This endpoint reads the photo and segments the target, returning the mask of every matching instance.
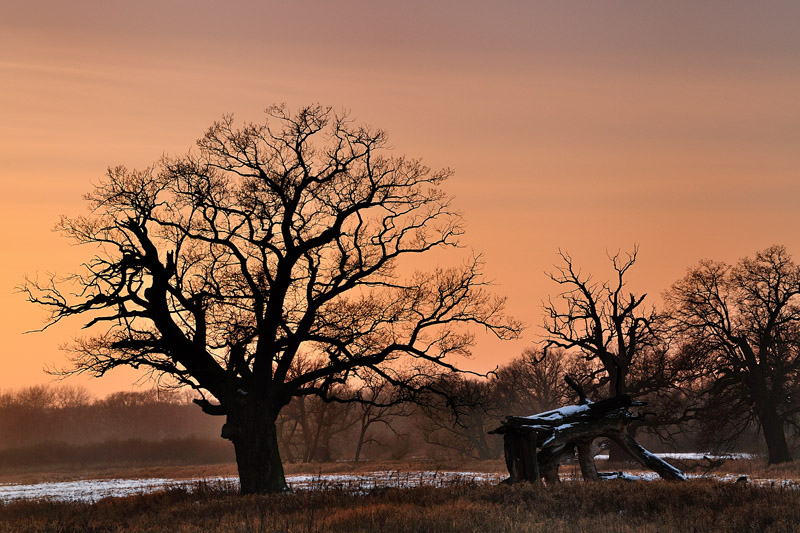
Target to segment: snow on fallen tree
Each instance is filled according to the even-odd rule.
[[[627,408],[643,404],[625,394],[597,402],[587,400],[584,393],[574,381],[567,377],[566,382],[577,391],[580,397],[580,403],[529,416],[507,416],[500,427],[489,432],[503,435],[506,464],[510,475],[506,482],[513,483],[524,481],[534,482],[543,479],[548,482],[558,482],[558,469],[560,464],[577,453],[583,478],[588,481],[602,479],[596,469],[592,447],[593,441],[599,438],[610,439],[618,444],[643,466],[655,472],[664,479],[684,481],[686,477],[681,471],[645,449],[627,432],[627,425],[636,418]]]

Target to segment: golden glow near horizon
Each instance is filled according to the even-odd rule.
[[[222,6],[212,2],[94,2],[6,2],[0,12],[0,245],[2,249],[0,334],[4,340],[0,389],[48,381],[42,367],[67,364],[59,345],[80,334],[78,320],[63,323],[42,334],[21,335],[24,330],[41,327],[44,314],[12,290],[27,275],[71,272],[91,251],[72,247],[51,231],[59,216],[85,213],[82,197],[109,165],[146,166],[164,153],[184,153],[213,121],[228,112],[243,120],[261,121],[266,105],[283,101],[294,107],[314,101],[350,110],[358,120],[386,129],[397,153],[422,158],[432,167],[453,167],[457,174],[446,186],[469,223],[464,245],[484,254],[487,275],[496,281],[512,312],[530,325],[521,342],[503,344],[482,339],[467,366],[484,371],[511,358],[539,337],[540,301],[557,290],[542,273],[552,268],[559,247],[570,252],[580,267],[601,279],[609,274],[606,252],[640,245],[640,259],[631,279],[633,289],[657,296],[702,257],[731,261],[774,243],[783,243],[800,259],[800,100],[800,35],[795,28],[800,9],[796,2],[728,3],[669,2],[481,3],[268,2],[240,1]],[[103,380],[85,381],[98,393],[130,387],[136,373],[120,371]]]

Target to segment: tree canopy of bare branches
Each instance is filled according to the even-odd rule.
[[[661,340],[658,329],[663,320],[655,309],[644,305],[646,294],[637,295],[626,290],[625,276],[635,264],[638,249],[634,248],[633,252],[625,255],[617,254],[610,257],[616,279],[610,282],[595,282],[591,275],[583,276],[568,254],[560,252],[563,264],[548,276],[559,285],[562,291],[555,300],[551,298],[544,304],[545,318],[545,351],[555,347],[567,350],[579,350],[588,362],[599,362],[605,375],[600,377],[601,381],[608,384],[610,397],[628,392],[628,378],[633,365],[642,354],[657,347]]]
[[[542,412],[562,406],[570,401],[574,393],[563,379],[567,374],[579,375],[575,370],[575,359],[561,350],[551,350],[547,357],[538,349],[530,347],[523,350],[522,354],[496,370],[492,382],[498,403],[506,413],[531,413]]]
[[[279,106],[269,108],[267,123],[235,126],[232,116],[215,123],[199,141],[196,150],[182,157],[166,158],[141,171],[114,166],[87,197],[92,214],[60,220],[59,228],[66,237],[95,251],[79,273],[62,279],[30,280],[22,287],[30,300],[53,311],[48,326],[74,315],[84,315],[91,334],[74,344],[74,371],[100,375],[117,366],[130,366],[168,377],[204,394],[198,402],[206,412],[227,417],[222,436],[234,442],[243,492],[272,492],[286,489],[275,433],[275,417],[294,395],[325,395],[328,387],[365,368],[397,386],[418,387],[430,372],[456,371],[452,356],[468,354],[475,338],[464,326],[478,325],[505,339],[517,336],[521,325],[504,315],[504,301],[487,292],[478,257],[459,267],[435,269],[403,277],[397,271],[399,259],[457,245],[464,228],[460,217],[440,186],[452,173],[448,170],[432,171],[417,160],[389,155],[385,133],[320,106],[304,107],[294,114]],[[292,372],[293,362],[301,354],[316,362],[301,372]]]

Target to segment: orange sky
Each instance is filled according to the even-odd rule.
[[[106,1],[36,2],[6,0],[0,8],[0,241],[0,339],[0,390],[47,381],[42,367],[66,362],[57,346],[78,334],[79,321],[66,322],[43,334],[21,334],[42,324],[43,314],[13,291],[27,273],[70,272],[85,255],[50,232],[59,215],[84,212],[82,196],[110,165],[144,166],[165,153],[184,153],[214,120],[231,111],[242,119],[260,120],[267,104],[285,101],[291,106],[317,102],[350,109],[358,119],[386,129],[398,153],[422,158],[432,167],[453,167],[457,174],[447,185],[470,224],[465,244],[485,254],[488,274],[508,297],[510,311],[530,325],[521,342],[509,343],[480,342],[470,366],[484,371],[512,357],[540,336],[540,301],[555,290],[543,274],[556,260],[558,247],[570,252],[586,272],[608,276],[606,252],[640,243],[640,258],[631,286],[655,297],[702,257],[731,261],[774,243],[784,244],[800,258],[800,34],[800,2],[514,2],[234,1]],[[135,373],[119,371],[101,381],[75,380],[101,394],[131,386]]]

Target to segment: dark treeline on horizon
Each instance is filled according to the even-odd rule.
[[[486,378],[453,375],[442,385],[456,402],[455,410],[443,397],[433,397],[425,401],[382,407],[353,403],[326,402],[316,397],[297,397],[278,419],[280,445],[287,463],[305,463],[366,460],[474,460],[501,459],[503,451],[502,438],[486,433],[497,426],[506,414],[531,414],[576,402],[575,392],[564,383],[563,375],[587,375],[584,361],[572,354],[557,350],[544,357],[540,350],[530,348]],[[0,393],[0,469],[57,466],[180,464],[209,464],[234,461],[233,448],[219,437],[221,419],[206,416],[191,401],[192,391],[163,391],[119,392],[97,399],[84,388],[58,384],[34,386]],[[697,421],[682,426],[679,435],[673,427],[641,424],[640,438],[656,451],[760,451],[756,426],[751,426],[736,439],[715,447],[714,425]],[[647,407],[649,412],[675,408],[674,402],[652,397]],[[331,395],[351,396],[353,386],[366,390],[370,384],[361,383],[331,389]],[[384,384],[372,392],[385,399],[393,392]],[[587,391],[598,392],[588,381],[582,382]]]
[[[218,440],[219,422],[205,416],[191,403],[184,391],[165,391],[117,392],[100,399],[93,397],[85,388],[61,384],[33,386],[0,393],[0,467],[72,464],[81,465],[108,463],[215,463],[229,460],[232,455],[225,443]]]

